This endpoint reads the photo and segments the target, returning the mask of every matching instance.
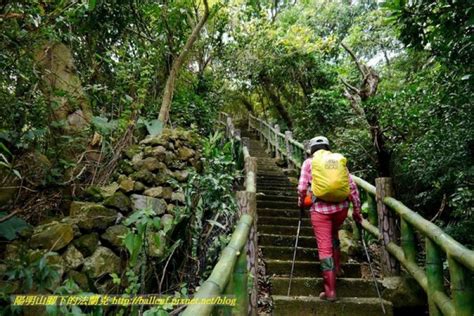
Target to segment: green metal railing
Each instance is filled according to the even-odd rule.
[[[404,204],[390,196],[377,196],[377,188],[361,178],[354,176],[355,181],[361,191],[363,206],[368,212],[368,219],[362,221],[362,227],[383,242],[383,246],[390,255],[403,265],[407,272],[414,277],[427,294],[430,316],[446,315],[469,316],[474,315],[474,297],[472,285],[472,274],[474,270],[474,251],[468,249],[447,234],[443,230],[404,205]],[[249,115],[248,123],[249,129],[257,132],[260,140],[266,144],[268,151],[274,153],[276,157],[281,157],[285,158],[289,166],[300,168],[305,157],[305,146],[293,139],[289,130],[283,134],[276,128],[256,117]],[[396,213],[400,220],[400,243],[396,239],[388,241],[384,240],[378,223],[381,222],[379,216],[384,216],[380,209],[388,206],[389,211]],[[419,232],[425,239],[425,267],[420,267],[416,260],[416,244],[415,231]],[[444,284],[443,265],[445,255],[449,271],[450,295],[446,293]],[[279,147],[278,140],[285,137],[285,148]],[[355,239],[360,235],[355,224],[353,225]],[[380,201],[380,207],[375,202],[377,197]]]

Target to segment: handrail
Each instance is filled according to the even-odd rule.
[[[392,197],[381,197],[381,204],[386,206],[400,216],[401,224],[401,246],[397,245],[394,241],[384,242],[384,246],[391,255],[404,266],[407,271],[413,276],[428,295],[430,310],[430,315],[449,315],[472,316],[474,312],[474,296],[471,284],[471,275],[474,271],[474,251],[468,249],[447,234],[440,228],[406,206],[401,202]],[[267,150],[273,153],[278,157],[285,157],[289,166],[301,167],[305,154],[305,146],[293,138],[290,131],[285,132],[285,148],[280,148],[272,140],[281,134],[273,129],[268,123],[250,114],[249,119],[249,129],[254,130],[267,146]],[[426,238],[426,271],[417,264],[416,259],[414,229],[418,230]],[[360,177],[352,176],[354,180],[361,189],[366,192],[365,196],[366,202],[372,205],[377,194],[377,188]],[[451,280],[451,298],[446,294],[443,287],[442,258],[441,251],[446,253]],[[363,219],[362,227],[373,235],[380,239],[382,237],[379,229],[375,226],[377,214],[375,212],[375,223],[370,223]],[[272,135],[263,130],[264,126],[274,134]]]
[[[219,260],[208,278],[201,286],[194,296],[194,299],[198,302],[206,298],[211,298],[222,294],[227,286],[234,270],[234,267],[240,256],[245,256],[244,246],[246,244],[253,221],[253,217],[248,214],[243,214],[240,219],[228,245],[224,249]],[[184,316],[193,316],[210,315],[215,305],[202,303],[204,304],[197,304],[189,305],[182,314]],[[244,261],[245,265],[244,266],[246,270],[246,261]]]

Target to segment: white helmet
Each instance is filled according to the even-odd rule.
[[[312,148],[313,146],[320,145],[324,145],[328,147],[328,148],[330,147],[329,142],[327,138],[323,136],[319,136],[312,138],[309,142],[309,148]]]

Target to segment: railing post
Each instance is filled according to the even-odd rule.
[[[233,284],[233,293],[235,296],[236,302],[236,306],[232,310],[232,315],[245,315],[248,311],[249,300],[248,291],[248,283],[247,260],[247,254],[243,250],[239,255],[234,270],[232,278]]]
[[[401,221],[401,239],[400,237],[401,245],[402,249],[406,259],[410,262],[416,262],[416,256],[415,237],[413,227],[402,218]]]
[[[454,259],[448,255],[448,263],[450,275],[451,287],[451,294],[453,301],[454,307],[456,312],[456,316],[472,316],[474,313],[474,298],[471,279],[471,272],[466,268]]]
[[[372,225],[376,226],[378,225],[378,221],[377,206],[375,200],[375,198],[368,192],[366,192],[367,201],[368,205],[368,220]]]
[[[288,168],[290,169],[294,169],[294,165],[292,161],[292,148],[290,143],[290,139],[292,139],[292,132],[290,131],[286,131],[285,134],[285,143],[287,155],[287,160]]]
[[[269,125],[265,125],[265,129],[267,130],[267,134],[265,139],[267,144],[266,152],[271,154],[272,149],[271,140],[271,132],[272,132]]]
[[[259,124],[259,140],[261,143],[264,139],[263,132],[263,123],[261,119],[260,118],[258,122]]]
[[[232,120],[230,116],[228,116],[226,122],[226,136],[227,138],[231,138],[232,137],[231,130]]]
[[[439,247],[428,237],[426,237],[426,273],[428,284],[428,296],[429,312],[430,316],[441,316],[442,314],[436,303],[434,299],[434,294],[438,291],[444,292],[443,285],[443,271],[441,255],[441,251]]]
[[[381,258],[382,276],[397,276],[400,272],[400,267],[398,262],[395,258],[391,256],[385,246],[392,242],[397,243],[398,238],[397,233],[394,214],[389,209],[383,202],[384,198],[393,195],[392,184],[391,178],[382,177],[384,178],[375,178],[376,188],[376,195],[378,218],[378,226],[380,230],[382,238],[382,249]]]
[[[281,158],[280,152],[279,135],[278,135],[280,132],[280,128],[278,124],[275,124],[274,128],[275,130],[274,136],[275,146],[275,158]]]

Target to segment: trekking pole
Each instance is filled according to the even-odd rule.
[[[300,210],[300,214],[299,218],[297,231],[295,244],[294,249],[293,257],[290,275],[289,285],[288,289],[287,296],[290,296],[291,286],[294,269],[295,262],[297,249],[301,225],[303,212],[304,212],[304,210],[301,206]]]
[[[381,307],[384,314],[386,314],[386,313],[383,302],[378,285],[373,268],[371,262],[367,247],[365,242],[364,235],[364,230],[359,223],[359,227],[360,229],[362,242],[369,265],[372,277],[374,281],[375,286],[378,296],[380,300]]]

